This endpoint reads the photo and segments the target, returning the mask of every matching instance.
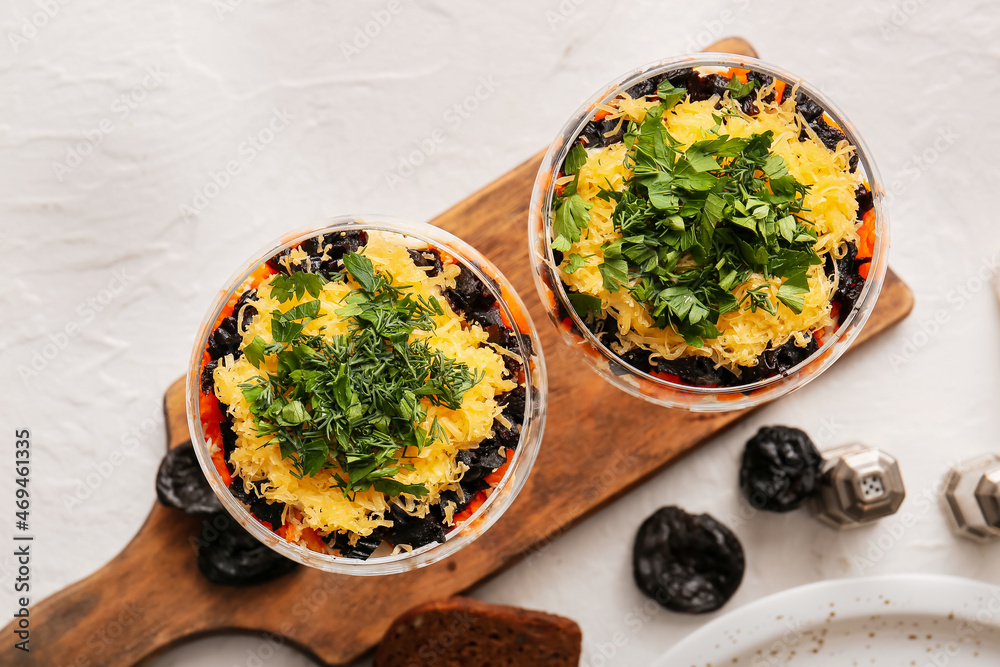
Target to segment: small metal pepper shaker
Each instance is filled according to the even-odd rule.
[[[946,475],[942,491],[943,499],[955,532],[964,537],[980,542],[988,542],[1000,537],[1000,454],[987,454],[964,462],[951,469]]]
[[[825,523],[839,530],[849,529],[865,525],[896,513],[905,498],[905,489],[898,463],[895,458],[878,449],[859,443],[854,443],[823,452],[824,461],[818,491],[812,500],[811,508],[815,516]]]

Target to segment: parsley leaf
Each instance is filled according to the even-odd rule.
[[[580,268],[586,265],[586,258],[578,253],[573,253],[568,256],[569,263],[563,267],[563,271],[568,274],[571,274]]]
[[[801,313],[804,307],[804,295],[809,292],[808,280],[805,271],[800,271],[788,276],[787,276],[777,292],[777,299],[780,301],[796,314]]]
[[[351,277],[360,284],[363,290],[367,292],[374,292],[377,288],[377,284],[374,267],[372,263],[368,258],[353,252],[346,254],[343,258],[344,265]]]
[[[602,303],[599,297],[574,292],[570,292],[568,297],[575,311],[584,319],[592,315],[596,317],[600,315],[602,310]]]
[[[282,303],[290,300],[293,296],[298,299],[302,299],[306,293],[314,298],[318,298],[326,281],[321,275],[304,272],[297,272],[290,275],[276,275],[271,281],[271,295]]]
[[[581,240],[581,230],[587,228],[589,224],[589,212],[592,207],[592,203],[584,201],[580,195],[574,193],[562,200],[555,212],[553,223],[553,230],[555,237],[551,248],[564,252],[569,251],[571,244]]]
[[[579,170],[587,161],[587,152],[582,144],[576,143],[568,152],[565,162],[565,174],[570,175],[577,174]]]
[[[616,292],[622,284],[627,284],[628,280],[628,264],[621,254],[621,241],[604,246],[604,260],[599,266],[599,270],[602,276],[604,288],[611,292]]]
[[[669,80],[664,80],[657,86],[657,94],[661,101],[665,109],[669,109],[682,100],[687,93],[687,89],[675,87]]]
[[[256,336],[252,342],[244,348],[244,355],[251,364],[259,368],[264,361],[266,342],[261,336]]]
[[[727,87],[731,94],[731,98],[738,99],[745,97],[752,92],[757,83],[755,80],[748,79],[748,81],[742,84],[734,74],[728,83]]]

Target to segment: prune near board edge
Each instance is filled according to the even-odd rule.
[[[752,506],[760,510],[781,513],[792,511],[800,507],[815,494],[818,487],[823,461],[822,456],[806,433],[800,429],[782,426],[761,427],[747,443],[743,456],[739,477],[739,486]]]
[[[158,469],[156,479],[156,491],[159,502],[165,506],[181,510],[188,514],[210,514],[223,511],[223,506],[208,482],[200,466],[192,444],[189,441],[168,451],[162,460]]]
[[[731,530],[707,514],[693,515],[676,506],[668,506],[658,510],[644,521],[637,533],[633,549],[633,573],[636,584],[640,591],[668,610],[680,613],[703,614],[718,610],[730,600],[741,584],[746,566],[742,545]]]
[[[197,564],[203,576],[211,583],[230,586],[251,586],[263,584],[282,577],[297,568],[298,564],[274,551],[259,541],[249,533],[232,517],[227,512],[205,516],[196,542]]]

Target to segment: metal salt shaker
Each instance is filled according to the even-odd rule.
[[[823,452],[824,461],[818,491],[812,502],[811,508],[815,516],[825,523],[839,530],[854,528],[868,524],[896,513],[905,498],[905,489],[898,463],[895,458],[878,449],[859,443],[854,443]]]
[[[987,542],[1000,538],[1000,455],[988,454],[964,462],[951,469],[946,475],[942,491],[942,498],[954,530],[959,535],[978,542]]]

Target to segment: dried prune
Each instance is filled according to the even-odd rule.
[[[798,91],[795,98],[796,111],[809,123],[822,116],[823,112],[822,108],[805,93]]]
[[[650,358],[650,351],[636,348],[628,351],[619,355],[619,358],[626,364],[637,370],[648,373],[653,367]]]
[[[701,101],[706,100],[715,95],[722,97],[728,89],[729,81],[726,77],[718,74],[712,74],[704,77],[699,75],[691,76],[688,82],[688,91],[691,101]]]
[[[481,442],[477,448],[458,451],[455,461],[466,465],[468,469],[463,476],[463,481],[472,482],[482,480],[493,472],[506,462],[506,457],[499,443],[494,439],[489,439]]]
[[[355,252],[367,243],[367,231],[345,231],[337,233],[322,235],[304,240],[297,247],[307,254],[308,259],[289,262],[281,261],[292,252],[287,247],[274,255],[267,261],[271,268],[280,273],[287,274],[304,271],[321,274],[327,277],[342,270],[342,257],[349,252]]]
[[[200,383],[201,392],[209,393],[214,390],[214,372],[218,365],[218,360],[212,360],[205,365],[202,371]]]
[[[525,416],[526,398],[526,390],[524,386],[519,386],[513,390],[502,395],[498,400],[498,404],[504,407],[502,413],[511,423],[523,424]]]
[[[697,356],[679,357],[675,360],[657,359],[656,366],[658,371],[676,376],[686,383],[698,386],[716,386],[724,383],[723,375],[730,372],[723,368],[717,369],[709,357]]]
[[[768,347],[758,358],[756,366],[740,366],[740,376],[733,374],[732,378],[726,377],[723,383],[727,386],[740,386],[754,383],[774,376],[792,368],[808,358],[818,349],[818,343],[813,335],[805,347],[798,346],[794,337],[778,348]]]
[[[756,96],[752,94],[749,94],[738,100],[742,111],[749,116],[756,116],[759,112],[756,102]]]
[[[688,88],[690,79],[695,75],[693,68],[684,68],[667,73],[664,78],[669,81],[673,86],[681,88]],[[662,81],[658,81],[657,85],[661,82]]]
[[[232,417],[227,410],[227,406],[220,401],[219,404],[220,411],[223,415],[223,419],[219,423],[222,446],[225,461],[228,469],[231,474],[234,472],[234,468],[230,462],[230,458],[236,447],[237,440],[237,436],[233,427],[233,421]]]
[[[603,146],[603,137],[596,121],[589,121],[581,131],[578,139],[581,140],[585,147],[590,147]]]
[[[763,427],[747,443],[743,457],[739,480],[741,487],[752,506],[758,509],[775,512],[788,512],[801,506],[816,490],[822,466],[822,457],[807,434],[798,429],[781,426]]]
[[[256,289],[250,289],[242,294],[236,304],[233,311],[233,315],[238,318],[239,328],[241,332],[245,332],[251,321],[258,313],[257,309],[254,306],[248,305],[248,302],[257,298],[257,293]]]
[[[474,482],[468,482],[464,480],[460,483],[462,490],[461,496],[457,491],[447,490],[440,493],[440,507],[445,508],[450,503],[455,505],[453,515],[461,512],[469,505],[479,492],[489,487],[488,483],[482,480]]]
[[[740,542],[730,530],[707,514],[691,515],[679,507],[663,507],[644,521],[637,534],[633,552],[633,571],[636,584],[643,593],[670,611],[694,614],[709,613],[722,607],[738,589],[745,571],[745,556]]]
[[[608,365],[611,372],[620,376],[628,375],[635,370],[648,373],[654,368],[650,360],[650,352],[640,349],[633,349],[621,354],[617,354],[612,346],[619,341],[615,333],[617,329],[617,323],[611,318],[605,318],[595,321],[588,318],[584,324],[598,337],[600,341],[620,359],[621,363],[613,361]]]
[[[251,513],[262,523],[269,525],[272,530],[276,530],[282,526],[282,518],[286,505],[276,501],[270,501],[263,497],[262,489],[264,484],[263,480],[250,483],[254,490],[248,492],[245,488],[244,480],[236,475],[229,486],[230,491],[236,499],[248,506]]]
[[[608,146],[623,141],[626,128],[626,124],[621,118],[605,118],[598,122],[599,129],[601,134],[602,146]]]
[[[156,490],[159,501],[166,506],[179,509],[189,514],[208,514],[223,511],[223,506],[209,484],[200,466],[192,444],[188,442],[170,450],[161,462],[156,476]]]
[[[356,252],[368,242],[368,234],[364,231],[346,231],[330,235],[324,236],[326,254],[333,260],[341,259],[344,255],[352,252]]]
[[[494,301],[490,307],[482,310],[469,310],[465,312],[466,318],[477,323],[490,334],[491,330],[495,335],[496,340],[490,341],[499,343],[500,338],[504,327],[503,322],[502,312],[498,303]]]
[[[585,147],[593,147],[597,146],[604,147],[623,141],[626,128],[626,123],[617,118],[613,119],[609,118],[605,118],[601,120],[587,122],[580,134],[578,138],[583,138]]]
[[[611,372],[621,376],[627,375],[636,370],[647,373],[654,371],[677,376],[682,382],[697,386],[712,386],[735,387],[750,384],[773,376],[796,366],[814,353],[818,348],[818,343],[813,336],[805,347],[799,347],[793,338],[777,349],[768,348],[759,358],[756,366],[741,366],[739,375],[724,367],[717,368],[709,357],[682,357],[675,360],[658,359],[653,363],[650,351],[636,348],[616,355],[619,362],[612,361],[609,365]],[[616,324],[609,317],[593,323],[589,321],[584,322],[606,347],[614,352],[612,345],[617,343]]]
[[[864,214],[874,208],[873,193],[863,184],[858,186],[855,193],[855,197],[858,203],[858,212],[857,216],[859,220],[863,218]]]
[[[748,81],[756,81],[758,84],[755,89],[763,88],[772,84],[775,80],[770,75],[763,73],[752,71],[747,74]],[[763,97],[763,101],[770,103],[776,98],[773,90]]]
[[[822,143],[831,151],[835,150],[841,141],[846,141],[847,137],[841,130],[828,124],[823,118],[818,118],[808,124],[816,133]],[[804,137],[800,135],[800,141]]]
[[[844,256],[839,259],[834,260],[831,255],[827,255],[824,269],[828,277],[834,277],[834,264],[838,278],[838,286],[834,296],[834,300],[840,302],[839,322],[842,323],[853,309],[864,288],[865,280],[859,273],[860,267],[870,259],[857,260],[857,246],[852,242],[848,242]]]
[[[434,542],[443,542],[447,529],[440,514],[440,506],[433,506],[425,517],[416,517],[406,513],[403,509],[393,503],[390,508],[390,517],[393,522],[387,538],[394,545],[406,544],[415,549]]]
[[[285,248],[272,255],[267,261],[268,266],[277,273],[289,274],[290,272],[282,260],[291,253],[291,248]]]
[[[634,99],[643,98],[647,96],[653,95],[656,93],[657,83],[651,79],[647,79],[634,85],[626,91],[628,95]]]
[[[369,536],[359,536],[357,541],[354,545],[350,544],[349,536],[345,533],[333,533],[325,539],[330,546],[338,551],[338,556],[359,560],[367,560],[383,541],[386,531],[384,527],[376,528]]]
[[[426,274],[431,277],[437,276],[441,272],[443,265],[440,252],[432,247],[419,250],[413,249],[408,249],[408,254],[416,266],[421,267],[430,267]]]
[[[465,265],[460,265],[460,272],[456,279],[456,287],[444,290],[445,297],[453,309],[460,313],[479,312],[485,312],[497,301],[483,282],[469,269]]]
[[[229,354],[236,356],[239,352],[239,346],[242,340],[238,332],[238,327],[236,319],[232,316],[228,316],[222,320],[218,327],[212,333],[209,337],[208,350],[211,360],[216,360]]]
[[[274,551],[257,540],[245,530],[228,514],[220,513],[205,518],[197,542],[197,561],[199,569],[208,581],[217,584],[235,586],[248,586],[262,584],[280,577],[295,569],[297,564]]]

